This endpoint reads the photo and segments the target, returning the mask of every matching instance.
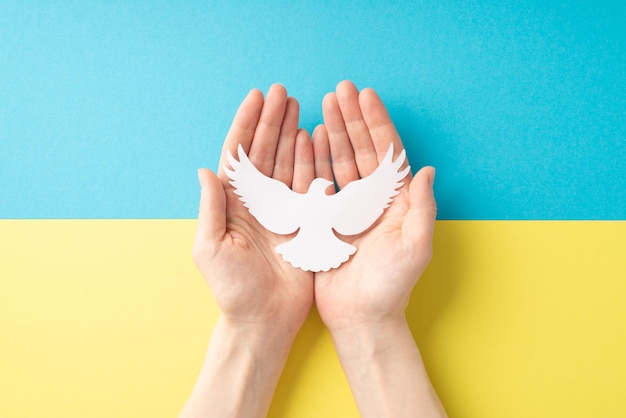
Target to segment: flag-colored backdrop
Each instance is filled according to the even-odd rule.
[[[201,166],[216,168],[221,143],[239,102],[250,88],[282,82],[301,103],[301,125],[309,130],[321,121],[320,99],[343,78],[377,89],[404,139],[413,168],[427,163],[437,167],[436,191],[439,207],[433,262],[415,289],[407,316],[433,381],[451,417],[626,416],[626,283],[626,6],[614,1],[590,1],[308,2],[92,1],[22,2],[0,1],[0,417],[175,416],[195,381],[217,310],[190,257],[198,193],[195,170]],[[313,310],[295,345],[271,407],[270,417],[358,416],[327,333]]]

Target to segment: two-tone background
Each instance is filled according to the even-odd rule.
[[[236,108],[249,89],[281,82],[301,103],[301,125],[310,130],[321,121],[321,98],[344,78],[376,89],[387,105],[405,142],[412,167],[430,164],[437,168],[436,191],[439,207],[433,262],[415,289],[407,316],[433,382],[452,417],[616,417],[626,415],[626,168],[626,6],[615,1],[307,1],[0,1],[0,417],[175,417],[194,384],[218,310],[190,258],[198,200],[197,167],[216,168],[221,144]],[[328,335],[313,310],[295,344],[272,405],[270,417],[358,417],[357,412]]]

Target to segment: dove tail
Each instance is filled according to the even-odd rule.
[[[333,239],[320,245],[309,245],[307,244],[316,244],[298,235],[293,239],[275,247],[276,252],[282,255],[283,259],[288,262],[295,268],[299,268],[305,271],[311,271],[315,272],[324,271],[339,267],[342,263],[348,260],[352,254],[356,253],[356,247],[353,246],[340,240],[333,235]]]

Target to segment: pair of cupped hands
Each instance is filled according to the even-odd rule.
[[[217,175],[207,169],[198,170],[201,194],[197,229],[193,252],[194,261],[206,280],[219,307],[223,319],[235,326],[270,328],[294,336],[305,321],[314,301],[321,318],[330,331],[358,325],[403,320],[412,289],[431,258],[436,206],[433,193],[434,168],[425,166],[413,177],[409,173],[390,206],[372,227],[360,235],[341,238],[357,247],[357,252],[338,268],[325,272],[313,273],[294,268],[273,249],[291,237],[273,234],[260,225],[236,195],[223,169],[228,151],[235,156],[239,143],[252,162],[263,174],[283,182],[296,192],[305,193],[314,178],[321,177],[335,182],[340,190],[350,182],[372,174],[393,142],[395,159],[403,149],[402,141],[383,103],[374,90],[367,88],[360,91],[350,81],[343,81],[322,99],[323,123],[316,127],[311,135],[299,126],[299,104],[280,83],[272,85],[265,98],[259,89],[250,91],[238,109],[224,143]]]

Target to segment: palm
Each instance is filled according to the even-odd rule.
[[[212,271],[221,271],[221,275],[214,280],[208,279],[211,287],[223,299],[218,301],[225,311],[237,311],[238,316],[244,314],[250,318],[258,318],[262,315],[272,314],[271,307],[282,306],[294,306],[306,308],[307,313],[311,298],[313,277],[311,273],[293,269],[281,259],[274,249],[284,238],[268,232],[253,218],[228,186],[227,193],[227,206],[235,208],[232,215],[227,218],[227,230],[222,243],[222,252],[216,260],[216,264],[221,267]],[[246,280],[232,281],[231,277],[242,277]],[[241,312],[241,306],[246,307],[246,312]]]
[[[337,269],[317,275],[315,292],[318,309],[325,322],[330,328],[341,325],[341,321],[367,321],[395,314],[397,307],[405,304],[406,289],[412,287],[413,283],[412,277],[406,273],[414,269],[410,260],[412,259],[403,246],[402,239],[402,225],[405,202],[403,196],[399,195],[395,199],[393,207],[389,208],[382,219],[370,230],[355,239],[353,243],[358,249],[350,261]],[[406,280],[389,280],[390,277],[403,278]]]

